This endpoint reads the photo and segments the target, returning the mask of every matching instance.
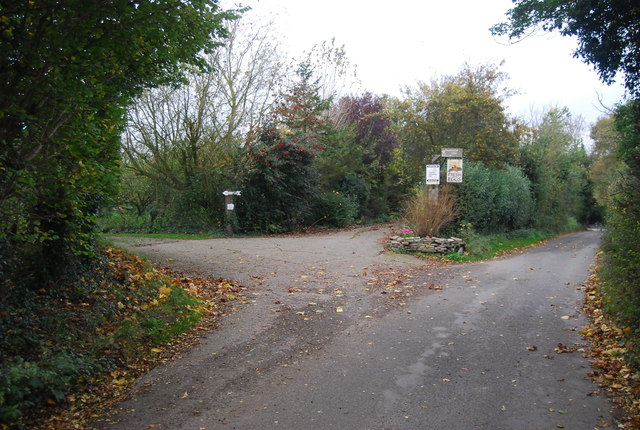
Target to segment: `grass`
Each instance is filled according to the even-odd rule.
[[[220,233],[199,234],[185,233],[105,233],[101,235],[106,238],[113,237],[120,237],[143,238],[177,239],[196,240],[200,240],[224,237],[224,234]]]
[[[447,260],[461,263],[479,261],[489,259],[528,247],[549,239],[555,236],[552,232],[528,229],[524,230],[519,230],[506,234],[481,235],[473,233],[465,239],[466,245],[466,251],[463,255],[453,252],[446,255],[437,257]],[[393,249],[393,252],[407,254],[421,254],[409,251]]]
[[[537,244],[554,236],[554,234],[545,231],[533,230],[520,230],[507,234],[479,235],[475,234],[471,237],[467,239],[467,252],[461,255],[456,253],[447,254],[444,258],[448,260],[460,262],[471,262],[489,259],[521,249]]]

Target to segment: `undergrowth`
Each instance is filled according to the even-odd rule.
[[[31,428],[54,408],[69,407],[86,399],[86,391],[96,387],[114,385],[124,385],[124,376],[130,377],[146,369],[165,345],[198,323],[202,318],[216,311],[217,303],[210,298],[218,296],[223,301],[237,297],[239,287],[223,282],[196,285],[188,279],[186,283],[171,277],[169,272],[154,268],[140,258],[111,247],[104,247],[95,266],[74,282],[64,284],[43,286],[37,290],[16,285],[5,285],[0,300],[0,424],[3,428]],[[84,395],[73,394],[86,390]]]

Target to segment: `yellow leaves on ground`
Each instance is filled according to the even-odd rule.
[[[160,299],[164,299],[170,296],[172,291],[171,288],[168,287],[164,285],[159,288],[158,295]]]
[[[583,310],[589,317],[590,323],[584,326],[580,334],[590,341],[591,350],[584,355],[589,357],[591,365],[595,370],[588,374],[594,381],[607,389],[613,401],[623,410],[625,415],[620,421],[618,428],[640,428],[640,369],[633,368],[626,362],[625,357],[626,349],[622,346],[626,343],[624,336],[629,333],[630,329],[617,327],[603,315],[602,306],[602,299],[598,290],[598,280],[597,275],[594,271],[583,288],[586,297]]]

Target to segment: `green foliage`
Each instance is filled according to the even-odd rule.
[[[319,153],[316,162],[321,182],[321,188],[326,192],[337,190],[355,197],[358,204],[358,218],[371,219],[388,212],[390,207],[396,203],[391,200],[393,186],[389,167],[394,149],[397,145],[395,134],[391,130],[391,121],[384,108],[384,98],[365,93],[359,96],[342,97],[329,113],[332,130],[323,140],[327,149]]]
[[[139,258],[108,248],[93,268],[71,282],[49,288],[44,284],[36,291],[19,284],[9,286],[0,302],[0,400],[0,424],[20,425],[24,413],[34,412],[47,405],[64,403],[67,391],[76,385],[94,378],[100,379],[101,372],[111,371],[116,365],[139,359],[145,348],[166,342],[193,325],[201,316],[201,301],[153,270]]]
[[[268,128],[260,131],[255,141],[247,144],[245,167],[247,174],[243,188],[243,195],[238,206],[238,215],[243,229],[249,231],[277,232],[291,230],[302,224],[308,209],[308,203],[315,194],[317,187],[317,178],[313,164],[314,152],[305,138],[283,136],[274,128]]]
[[[465,181],[456,187],[459,205],[459,217],[463,222],[470,223],[476,231],[484,233],[500,232],[514,230],[529,226],[532,220],[534,204],[531,194],[531,184],[518,167],[509,166],[503,170],[496,170],[485,167],[482,163],[466,163],[465,168]]]
[[[113,192],[117,179],[120,135],[124,121],[124,109],[144,88],[179,82],[182,78],[185,64],[204,69],[201,51],[211,51],[226,33],[221,23],[234,17],[233,13],[220,11],[216,0],[134,2],[81,2],[77,0],[15,1],[1,3],[0,12],[0,135],[0,240],[7,241],[14,250],[12,267],[2,277],[38,284],[73,277],[80,271],[85,257],[91,257],[94,218],[105,196]]]
[[[611,200],[606,219],[607,227],[602,246],[604,253],[601,272],[602,280],[601,285],[604,290],[606,309],[614,318],[622,322],[624,326],[632,327],[636,336],[640,335],[640,192],[640,178],[630,175],[625,175],[616,185],[612,191]],[[634,345],[636,360],[640,362],[640,344],[636,337]]]
[[[297,80],[274,108],[272,115],[272,123],[260,128],[256,128],[248,135],[241,164],[243,173],[242,198],[239,202],[237,213],[242,230],[274,233],[292,230],[302,225],[309,212],[309,203],[318,194],[319,182],[315,163],[316,153],[326,149],[324,140],[330,132],[330,126],[322,116],[329,106],[331,101],[321,97],[318,81],[313,79],[314,72],[309,63],[301,63],[297,71]]]
[[[356,199],[350,195],[334,191],[335,192],[323,193],[317,196],[310,204],[310,214],[308,217],[307,225],[314,225],[335,227],[340,228],[350,226],[354,224],[358,210],[358,205]]]
[[[616,126],[621,138],[618,154],[622,161],[628,166],[622,173],[620,178],[609,191],[610,198],[606,219],[607,229],[605,233],[602,247],[604,252],[601,271],[601,285],[605,299],[605,309],[624,326],[632,328],[629,346],[634,362],[640,363],[640,166],[637,162],[640,151],[640,113],[638,101],[631,101],[616,110]]]
[[[514,120],[508,117],[503,102],[511,93],[502,87],[506,77],[494,64],[474,68],[466,64],[457,75],[443,77],[440,81],[429,84],[421,83],[414,89],[407,89],[405,99],[391,104],[389,108],[391,116],[394,120],[400,146],[398,153],[402,160],[403,176],[411,178],[415,184],[424,177],[424,165],[430,163],[432,156],[439,155],[441,148],[450,147],[464,148],[466,161],[482,161],[486,166],[501,167],[512,162],[518,151],[518,143],[523,128]]]
[[[605,83],[612,83],[618,72],[624,73],[626,88],[636,97],[640,90],[640,42],[637,25],[640,8],[635,0],[606,1],[590,0],[579,0],[567,2],[554,0],[514,0],[515,6],[507,13],[509,21],[496,25],[492,29],[493,35],[506,35],[513,39],[526,37],[531,29],[541,28],[546,31],[558,30],[564,35],[577,37],[579,44],[576,54],[589,64],[594,66]]]
[[[467,224],[460,227],[460,236],[465,240],[466,248],[465,254],[451,253],[446,256],[447,259],[462,262],[466,262],[477,261],[495,257],[512,251],[536,244],[553,236],[551,232],[542,230],[528,229],[522,229],[516,230],[506,233],[490,234],[486,235],[476,233],[471,226]]]
[[[65,397],[65,391],[82,376],[87,377],[96,370],[96,364],[91,360],[65,351],[61,351],[44,358],[39,362],[29,362],[19,358],[14,361],[4,362],[0,367],[0,423],[15,423],[21,420],[23,411],[42,407],[47,401],[62,402]]]
[[[567,231],[568,220],[571,216],[583,224],[588,218],[588,205],[593,203],[588,199],[591,195],[591,186],[587,177],[587,167],[588,159],[580,138],[580,129],[567,109],[549,109],[535,129],[530,140],[521,147],[521,164],[523,170],[531,182],[536,214],[534,221],[536,228],[551,229],[557,232]]]
[[[602,213],[608,202],[608,191],[609,187],[612,183],[616,182],[619,177],[624,165],[616,156],[616,149],[620,140],[620,136],[616,129],[613,115],[609,115],[601,118],[592,126],[590,136],[594,142],[594,147],[589,157],[589,179],[593,184],[593,195],[600,213],[600,217],[603,217]]]

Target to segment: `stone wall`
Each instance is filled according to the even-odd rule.
[[[429,253],[447,254],[451,252],[463,253],[465,249],[465,244],[463,240],[458,238],[437,238],[403,237],[395,235],[390,237],[389,247],[405,251]]]

